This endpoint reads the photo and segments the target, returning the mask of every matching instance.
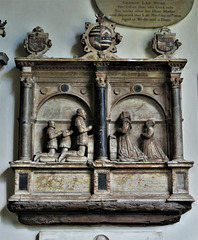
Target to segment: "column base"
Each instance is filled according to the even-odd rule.
[[[181,193],[177,194],[175,193],[171,195],[167,200],[169,202],[193,202],[195,201],[193,197],[192,196],[188,194],[183,194]]]

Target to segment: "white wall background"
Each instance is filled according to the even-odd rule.
[[[198,28],[197,24],[198,6],[198,0],[196,0],[192,10],[185,19],[174,25],[170,26],[172,32],[176,33],[178,38],[183,44],[180,48],[174,55],[175,58],[188,58],[188,63],[182,73],[184,80],[182,85],[183,97],[183,121],[184,153],[185,159],[196,162],[194,166],[190,171],[190,192],[196,201],[193,205],[192,210],[183,215],[179,223],[167,226],[141,228],[125,226],[109,226],[104,225],[96,226],[60,226],[54,227],[26,226],[19,223],[16,215],[8,211],[6,206],[7,200],[13,193],[13,173],[9,166],[9,162],[17,158],[17,122],[19,103],[19,91],[20,73],[15,67],[14,57],[22,57],[27,55],[23,47],[23,42],[26,37],[26,32],[31,32],[34,27],[41,26],[45,31],[49,33],[53,46],[46,54],[50,57],[58,57],[69,58],[82,53],[79,37],[85,30],[84,25],[85,21],[95,22],[95,11],[97,11],[93,0],[0,0],[0,18],[2,21],[7,20],[6,31],[8,35],[4,38],[0,38],[0,51],[6,53],[10,59],[7,66],[0,70],[0,208],[1,212],[0,225],[0,240],[17,240],[21,239],[36,240],[39,230],[70,230],[93,231],[100,232],[112,230],[125,231],[162,231],[164,240],[198,240],[198,158],[198,96],[197,92],[198,72]],[[155,31],[154,29],[137,29],[121,26],[117,26],[116,31],[123,35],[123,40],[118,47],[118,56],[122,58],[149,58],[154,56],[149,45]]]

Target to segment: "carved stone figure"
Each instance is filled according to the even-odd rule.
[[[147,120],[145,124],[145,129],[141,136],[143,140],[143,151],[146,156],[147,154],[148,160],[153,160],[168,161],[168,159],[167,157],[161,148],[154,139],[153,137],[154,135],[154,131],[155,121],[153,120]]]
[[[59,158],[59,162],[61,162],[66,156],[68,152],[68,151],[71,147],[71,139],[70,135],[74,132],[71,130],[64,130],[66,131],[62,131],[62,138],[60,142],[59,147],[62,148],[61,154]]]
[[[138,147],[131,141],[130,134],[132,127],[131,117],[129,112],[123,112],[120,114],[121,126],[118,130],[119,137],[118,138],[118,158],[122,161],[145,161],[146,159],[146,157]]]
[[[55,129],[55,122],[53,121],[49,121],[48,124],[49,128],[48,126],[47,132],[49,139],[47,146],[47,147],[49,150],[49,156],[54,156],[56,152],[56,151],[58,148],[58,144],[57,137],[61,135],[62,133],[62,131],[56,132]]]
[[[91,130],[92,128],[92,126],[91,125],[87,127],[86,126],[85,119],[86,121],[86,113],[82,108],[78,108],[76,112],[76,117],[74,121],[76,122],[74,122],[77,132],[77,141],[76,143],[78,147],[77,155],[80,156],[85,156],[85,152],[88,145],[88,136],[87,132]]]
[[[63,131],[60,131],[56,132],[55,122],[53,121],[49,121],[48,124],[47,132],[49,140],[48,139],[47,147],[49,150],[49,152],[47,153],[37,152],[34,158],[34,161],[47,162],[56,162],[58,159],[59,153],[56,152],[58,148],[58,144],[57,137],[61,136]]]

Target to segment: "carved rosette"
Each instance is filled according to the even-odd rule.
[[[166,27],[163,27],[159,29],[157,33],[155,33],[153,38],[152,41],[152,47],[154,52],[160,55],[159,57],[163,57],[164,58],[166,57],[171,58],[171,56],[182,44],[179,40],[175,38],[176,36],[176,34],[175,33],[171,33],[170,29]]]
[[[48,33],[44,33],[44,31],[41,27],[37,26],[37,27],[33,29],[31,33],[27,33],[27,39],[25,39],[24,44],[24,46],[30,55],[29,57],[36,57],[41,56],[47,52],[52,45],[51,40],[48,39],[49,35]]]
[[[84,51],[88,54],[86,54],[81,58],[92,58],[96,59],[101,58],[118,58],[115,54],[117,51],[116,45],[120,43],[122,39],[122,36],[118,33],[115,32],[115,28],[116,24],[114,23],[107,23],[103,21],[104,16],[103,14],[99,14],[95,16],[97,17],[96,22],[96,23],[92,24],[89,22],[85,22],[86,32],[81,36],[81,41],[84,47]]]
[[[32,88],[34,85],[34,79],[31,77],[21,77],[21,81],[24,87],[28,88]]]

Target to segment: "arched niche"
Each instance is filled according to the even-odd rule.
[[[43,152],[47,151],[46,147],[48,139],[46,131],[47,129],[49,119],[50,120],[54,120],[56,124],[56,129],[57,131],[61,130],[70,129],[74,126],[71,125],[73,124],[72,120],[75,115],[76,115],[76,111],[79,107],[80,108],[84,109],[87,115],[87,124],[91,124],[93,120],[92,113],[88,105],[80,98],[72,95],[60,94],[61,95],[56,95],[47,99],[39,108],[35,123],[33,127],[33,149],[33,154],[36,154],[38,152]]]
[[[153,119],[156,121],[154,138],[160,145],[166,154],[168,151],[168,146],[167,141],[168,143],[167,133],[166,118],[165,113],[163,109],[157,101],[146,95],[135,94],[133,95],[127,96],[121,99],[116,103],[114,105],[111,110],[110,117],[109,131],[109,135],[115,134],[119,125],[119,117],[122,111],[126,111],[130,113],[132,122],[131,138],[133,142],[135,142],[141,149],[141,138],[140,136],[143,130],[145,122],[149,119]]]
[[[75,115],[76,111],[78,108],[82,108],[86,111],[87,115],[87,119],[92,119],[92,114],[87,104],[80,98],[76,96],[72,95],[65,95],[61,94],[52,97],[46,100],[39,108],[36,120],[41,121],[45,120],[47,121],[53,119],[53,120],[62,121],[60,120],[67,121],[71,121],[71,118]]]

